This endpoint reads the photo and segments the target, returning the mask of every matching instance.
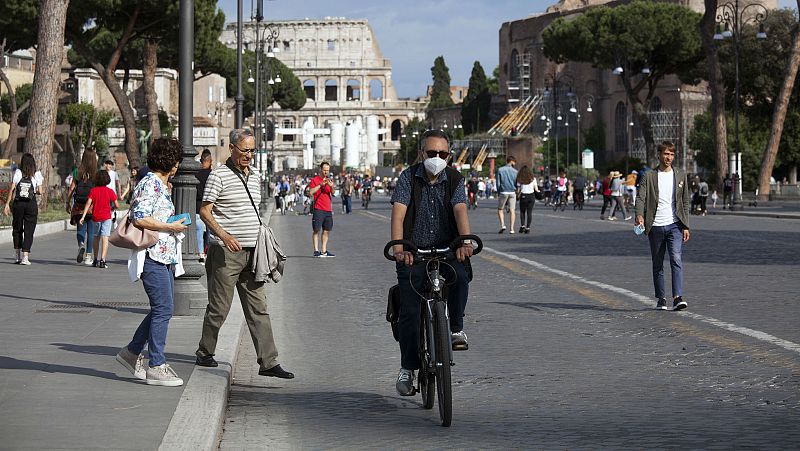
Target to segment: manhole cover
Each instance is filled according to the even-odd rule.
[[[74,313],[87,314],[91,313],[91,310],[87,309],[37,309],[34,313]]]
[[[145,302],[123,301],[98,301],[93,304],[97,306],[108,307],[145,307],[149,306],[149,303]]]

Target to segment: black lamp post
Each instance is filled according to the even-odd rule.
[[[737,163],[741,161],[739,126],[739,91],[740,87],[739,72],[739,51],[741,27],[749,23],[758,24],[757,39],[766,39],[767,35],[764,29],[763,23],[768,14],[768,9],[759,3],[751,3],[740,5],[739,0],[734,0],[719,5],[716,12],[717,31],[714,36],[714,40],[721,40],[732,37],[734,46],[735,75],[734,109],[735,131],[735,152],[733,161]],[[732,172],[734,168],[728,168],[734,183],[731,199],[730,209],[742,209],[742,205],[737,205],[737,192],[739,188],[738,184],[741,180],[741,174]]]

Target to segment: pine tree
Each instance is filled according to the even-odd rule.
[[[450,85],[451,79],[449,73],[449,69],[446,65],[443,56],[438,56],[435,60],[431,71],[433,79],[433,84],[430,101],[428,107],[428,111],[437,108],[452,106],[453,102],[450,96]]]
[[[479,132],[488,128],[489,116],[489,111],[491,96],[486,75],[480,63],[475,60],[469,82],[468,93],[462,105],[461,114],[465,134],[470,134]]]

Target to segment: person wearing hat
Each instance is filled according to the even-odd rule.
[[[636,192],[636,181],[638,173],[636,170],[632,170],[630,174],[626,178],[625,185],[625,189],[628,195],[629,200],[631,205],[635,208]]]
[[[616,220],[616,215],[615,217],[618,208],[623,215],[624,220],[629,220],[632,218],[628,214],[625,207],[623,198],[624,190],[624,184],[621,173],[617,171],[613,171],[609,174],[611,179],[610,186],[612,202],[612,208],[608,220],[612,221]]]

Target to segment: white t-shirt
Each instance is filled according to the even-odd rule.
[[[523,184],[520,186],[521,190],[521,194],[532,194],[536,191],[537,185],[536,179],[534,178],[532,182],[528,184]]]
[[[111,180],[109,184],[107,185],[106,186],[116,193],[118,194],[116,188],[116,184],[119,177],[118,176],[117,172],[113,170],[109,170],[107,171],[109,175]]]
[[[557,190],[563,192],[567,191],[567,179],[565,178],[560,177],[558,178],[557,179]]]
[[[32,183],[34,190],[43,184],[43,176],[40,171],[37,170],[34,175],[32,179]],[[17,169],[14,173],[12,180],[12,183],[16,189],[17,184],[22,180],[23,176],[21,169]]]
[[[674,171],[665,172],[661,171],[657,171],[658,189],[659,195],[658,204],[653,224],[653,226],[666,226],[677,222],[678,220],[675,214],[674,195]]]

